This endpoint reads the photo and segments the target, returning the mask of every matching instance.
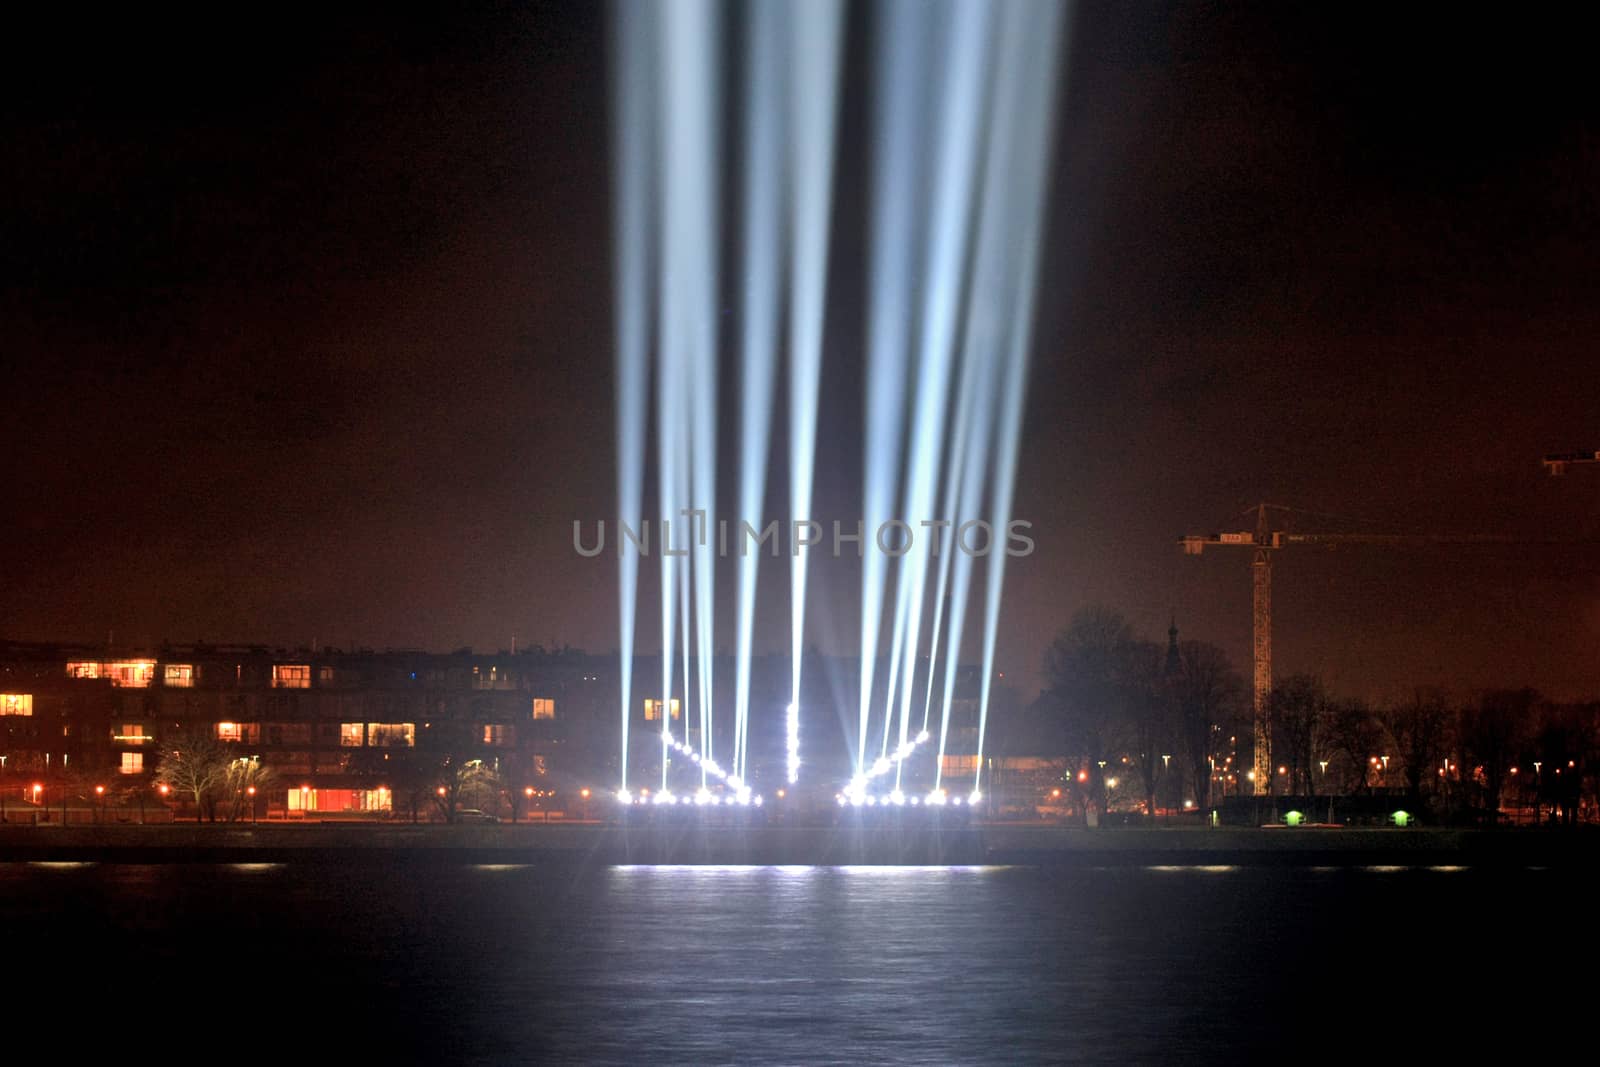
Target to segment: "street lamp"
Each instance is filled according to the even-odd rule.
[[[95,791],[97,798],[96,822],[103,821],[104,811],[104,803],[105,785],[95,785]]]
[[[257,789],[253,784],[246,787],[246,792],[250,799],[251,817],[251,821],[254,825],[258,820],[257,809],[255,799]]]

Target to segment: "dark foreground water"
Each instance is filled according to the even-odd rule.
[[[60,1063],[154,1047],[162,1062],[401,1063],[987,1063],[1385,1060],[1409,1052],[1474,1051],[1490,1040],[1547,1041],[1591,998],[1589,981],[1561,977],[1596,960],[1590,884],[1582,874],[1551,870],[1144,868],[1065,871],[1015,868],[573,868],[373,864],[351,865],[0,865],[0,950],[8,1031],[42,1037]]]

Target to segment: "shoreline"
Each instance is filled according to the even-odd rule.
[[[0,862],[213,863],[296,862],[400,862],[808,866],[850,865],[1091,867],[1106,866],[1401,866],[1600,867],[1600,829],[1299,829],[1185,828],[1097,829],[997,826],[895,828],[882,826],[626,827],[591,823],[473,826],[324,824],[185,824],[60,827],[0,826]]]

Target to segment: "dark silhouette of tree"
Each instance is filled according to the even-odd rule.
[[[1519,750],[1530,733],[1537,695],[1532,689],[1490,691],[1483,694],[1478,705],[1464,710],[1461,716],[1460,735],[1464,766],[1470,768],[1471,779],[1478,785],[1490,822],[1498,822],[1502,795],[1509,772]]]
[[[368,779],[372,784],[390,790],[392,813],[405,813],[413,823],[420,822],[421,811],[434,801],[435,771],[428,756],[409,746],[370,746],[354,749],[347,758],[345,768],[348,773]]]
[[[1126,721],[1127,666],[1135,640],[1130,626],[1119,613],[1097,604],[1080,610],[1047,649],[1044,666],[1045,689],[1040,701],[1050,709],[1059,748],[1083,773],[1081,781],[1074,778],[1086,807],[1092,803],[1103,817],[1107,807],[1104,764],[1118,751]]]
[[[1217,646],[1197,641],[1187,641],[1180,646],[1180,665],[1174,683],[1182,750],[1198,806],[1203,810],[1210,804],[1214,760],[1219,751],[1218,741],[1236,726],[1243,704],[1244,684],[1225,652]]]
[[[1562,825],[1575,825],[1581,795],[1585,764],[1586,718],[1578,707],[1551,704],[1542,704],[1538,710],[1538,730],[1534,748],[1541,767],[1536,781],[1540,799],[1549,804],[1553,818],[1558,816]]]
[[[1407,702],[1390,707],[1381,712],[1380,718],[1397,757],[1400,761],[1406,783],[1408,800],[1414,808],[1420,808],[1422,801],[1422,783],[1431,779],[1445,757],[1452,714],[1446,695],[1437,689],[1417,688]]]
[[[1324,733],[1325,749],[1329,754],[1342,756],[1354,771],[1356,793],[1365,793],[1369,788],[1370,761],[1385,740],[1384,728],[1379,718],[1364,701],[1349,699],[1331,701],[1327,707]]]
[[[1131,770],[1138,780],[1145,803],[1146,815],[1154,817],[1156,809],[1156,795],[1169,762],[1161,756],[1172,756],[1176,735],[1176,716],[1171,691],[1165,679],[1164,650],[1157,644],[1146,641],[1131,641],[1124,650],[1120,671],[1120,709],[1125,721],[1121,733],[1130,749]]]
[[[1297,673],[1274,685],[1269,704],[1273,772],[1280,765],[1287,769],[1286,791],[1294,795],[1308,794],[1310,790],[1310,768],[1313,764],[1315,739],[1319,724],[1324,717],[1329,703],[1326,691],[1319,677]]]

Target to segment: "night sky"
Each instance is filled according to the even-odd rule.
[[[570,521],[614,516],[610,218],[604,8],[577,4],[342,16],[269,8],[217,22],[148,14],[11,23],[0,78],[0,363],[7,459],[0,467],[0,637],[31,640],[216,641],[496,649],[518,642],[615,648],[615,562],[574,557]],[[1537,462],[1545,451],[1600,448],[1600,152],[1586,36],[1574,25],[1448,15],[1405,23],[1371,9],[1102,3],[1078,8],[1061,96],[1057,160],[1016,514],[1034,522],[1038,554],[1011,564],[999,660],[1028,696],[1048,637],[1083,603],[1107,601],[1156,638],[1174,612],[1185,636],[1217,641],[1248,665],[1248,552],[1181,556],[1180,534],[1244,528],[1258,499],[1295,507],[1291,529],[1600,537],[1600,469],[1547,478]],[[1600,695],[1600,549],[1534,547],[1287,549],[1275,562],[1277,671],[1318,670],[1341,692],[1382,698],[1414,683],[1534,685],[1556,696]],[[817,516],[858,515],[865,65],[870,10],[853,10],[838,186]],[[814,564],[813,640],[826,651],[855,651],[858,567]],[[785,646],[785,562],[764,572],[762,648]],[[640,645],[655,641],[653,591],[647,585]]]

